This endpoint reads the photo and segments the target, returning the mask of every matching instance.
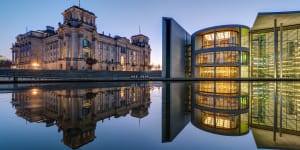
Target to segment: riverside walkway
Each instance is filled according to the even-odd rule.
[[[30,70],[8,69],[0,69],[0,83],[29,83],[34,82],[32,83],[39,82],[109,82],[124,81],[122,82],[131,81],[185,81],[189,82],[200,81],[300,81],[300,78],[162,78],[162,72],[160,71],[137,72],[131,71],[100,71],[84,70],[86,71],[70,70],[66,71],[62,70]]]
[[[0,82],[66,82],[71,81],[69,82],[76,81],[116,81],[139,80],[154,80],[160,78],[161,78],[161,71],[149,71],[145,72],[125,71],[100,71],[84,70],[86,71],[70,70],[66,71],[62,70],[30,70],[10,69],[0,69]]]

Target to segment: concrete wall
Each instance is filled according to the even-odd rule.
[[[186,77],[185,72],[185,67],[187,66],[186,61],[186,46],[190,44],[191,42],[191,37],[189,33],[184,29],[173,19],[164,17],[162,21],[162,30],[163,28],[162,35],[162,77],[165,78],[184,78]]]

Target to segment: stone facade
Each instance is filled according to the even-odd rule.
[[[147,36],[140,34],[132,36],[130,40],[125,37],[116,36],[112,37],[110,35],[98,34],[95,22],[96,17],[94,13],[88,11],[76,6],[72,6],[63,12],[64,22],[59,24],[57,31],[53,27],[47,26],[46,30],[30,31],[24,34],[18,35],[16,38],[17,42],[12,45],[12,54],[13,68],[20,69],[34,69],[57,70],[90,70],[123,71],[148,71],[150,67],[150,59],[151,49],[149,43],[149,39]]]
[[[95,131],[98,123],[106,121],[112,117],[118,117],[130,115],[134,118],[140,119],[145,117],[149,114],[148,110],[151,102],[150,97],[150,87],[146,84],[140,84],[116,86],[107,84],[106,87],[95,87],[87,86],[87,88],[73,89],[67,86],[65,87],[61,85],[59,86],[64,88],[54,90],[52,89],[34,88],[16,92],[12,94],[12,105],[15,107],[17,116],[21,117],[30,122],[45,123],[47,127],[54,125],[56,125],[59,132],[62,131],[63,136],[61,141],[66,145],[73,149],[77,149],[82,146],[92,141],[96,138]]]

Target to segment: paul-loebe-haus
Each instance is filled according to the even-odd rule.
[[[12,68],[19,69],[33,69],[56,70],[95,70],[99,71],[103,70],[110,71],[149,71],[151,49],[149,43],[149,39],[147,36],[140,34],[132,36],[130,40],[125,37],[116,36],[112,37],[110,35],[98,34],[95,22],[96,17],[95,14],[77,6],[72,6],[63,12],[62,14],[64,18],[63,24],[59,23],[57,31],[53,27],[47,26],[45,30],[30,31],[24,34],[21,34],[16,37],[16,41],[12,46]]]

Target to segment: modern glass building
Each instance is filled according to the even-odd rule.
[[[300,61],[300,11],[293,11],[291,12],[280,12],[262,13],[258,13],[258,14],[252,28],[251,33],[251,56],[250,54],[251,77],[258,78],[300,78],[300,67],[299,69]]]
[[[192,56],[194,56],[193,73],[194,77],[199,78],[247,78],[249,73],[248,63],[249,49],[249,28],[245,26],[241,25],[224,25],[220,26],[212,27],[195,32],[192,36],[192,47],[193,51]]]
[[[200,30],[196,32],[189,39],[189,34],[179,25],[180,29],[170,26],[166,26],[167,17],[163,19],[163,37],[176,37],[177,41],[165,40],[169,38],[163,38],[163,72],[170,76],[162,76],[166,78],[179,78],[175,76],[181,73],[183,77],[187,78],[191,77],[196,78],[222,79],[251,78],[300,78],[300,48],[300,11],[289,11],[287,12],[276,12],[258,13],[254,23],[250,30],[247,26],[239,25],[224,25],[212,27]],[[164,52],[172,52],[172,55],[164,55]],[[191,39],[191,44],[181,45],[190,41]],[[179,65],[171,65],[175,63],[180,61]],[[191,71],[191,76],[185,75]]]

